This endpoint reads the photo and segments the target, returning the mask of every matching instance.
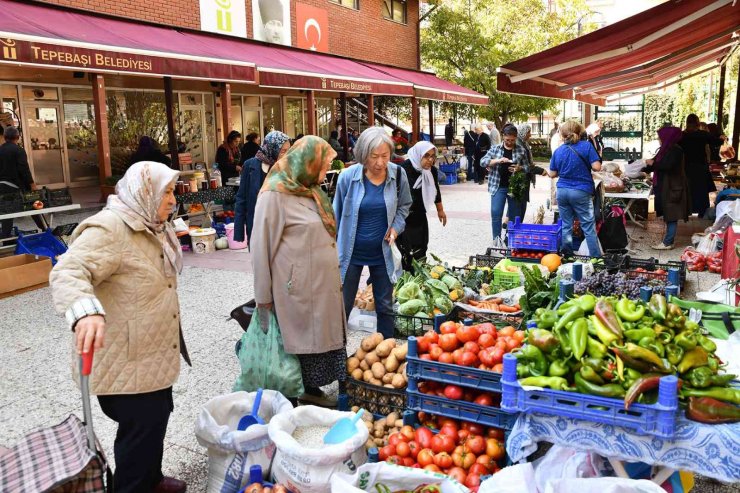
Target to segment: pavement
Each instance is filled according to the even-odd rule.
[[[164,473],[187,481],[191,492],[205,491],[207,478],[207,450],[198,444],[194,434],[195,420],[205,402],[215,396],[230,392],[240,370],[233,346],[243,333],[237,322],[226,320],[231,309],[252,298],[253,286],[250,254],[246,251],[226,251],[207,255],[185,254],[185,268],[179,280],[178,291],[181,300],[183,329],[193,363],[192,369],[184,365],[179,379],[174,386],[175,410],[170,421],[165,442]],[[3,363],[0,391],[0,446],[10,447],[31,431],[59,423],[72,413],[81,416],[80,395],[70,376],[72,362],[71,338],[62,316],[54,312],[49,288],[44,288],[1,300],[0,359]],[[430,217],[430,251],[452,265],[465,265],[470,255],[482,253],[491,245],[490,200],[486,187],[470,183],[442,187],[443,201],[449,222],[444,229],[435,217]],[[653,218],[645,229],[630,225],[628,232],[633,238],[634,257],[641,258],[655,257],[661,261],[678,260],[682,249],[657,252],[648,247],[659,241],[663,233],[663,223]],[[113,458],[114,423],[104,416],[94,398],[93,407],[95,431],[109,458]],[[683,296],[692,297],[695,292],[708,289],[719,280],[719,275],[707,273],[690,273]],[[549,197],[549,178],[539,178],[525,220],[531,221],[539,205],[545,206]],[[691,234],[705,230],[710,222],[694,219],[687,224],[680,224],[676,245],[688,245]],[[740,492],[738,485],[723,485],[701,477],[694,492]],[[96,211],[92,204],[85,212],[56,216],[56,224],[79,222]],[[355,352],[364,333],[349,331],[347,353]],[[19,221],[20,229],[33,229],[31,221]],[[552,213],[547,210],[545,221],[552,220]],[[325,389],[336,394],[336,386]]]

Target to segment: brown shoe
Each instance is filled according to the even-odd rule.
[[[164,477],[159,483],[154,490],[154,493],[185,493],[187,488],[187,484],[183,481],[174,478],[168,477]]]

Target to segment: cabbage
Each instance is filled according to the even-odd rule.
[[[410,281],[402,286],[397,293],[397,299],[400,304],[403,304],[411,300],[417,299],[421,297],[421,292],[420,288],[418,284],[412,281]]]

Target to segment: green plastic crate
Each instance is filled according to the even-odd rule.
[[[497,293],[518,287],[523,284],[522,278],[520,272],[504,272],[499,268],[502,264],[520,267],[524,266],[531,267],[531,264],[524,262],[517,262],[507,259],[503,259],[493,268],[493,278],[490,291],[492,293]]]

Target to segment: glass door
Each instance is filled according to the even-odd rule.
[[[60,113],[59,103],[40,103],[34,102],[25,107],[27,139],[31,146],[31,150],[29,154],[32,163],[35,182],[39,185],[59,185],[64,186],[66,183],[64,167],[64,152],[61,138],[59,117]]]
[[[262,138],[264,138],[262,127],[262,121],[261,102],[259,96],[244,96],[243,113],[242,117],[243,127],[243,140],[251,133],[257,133]]]

